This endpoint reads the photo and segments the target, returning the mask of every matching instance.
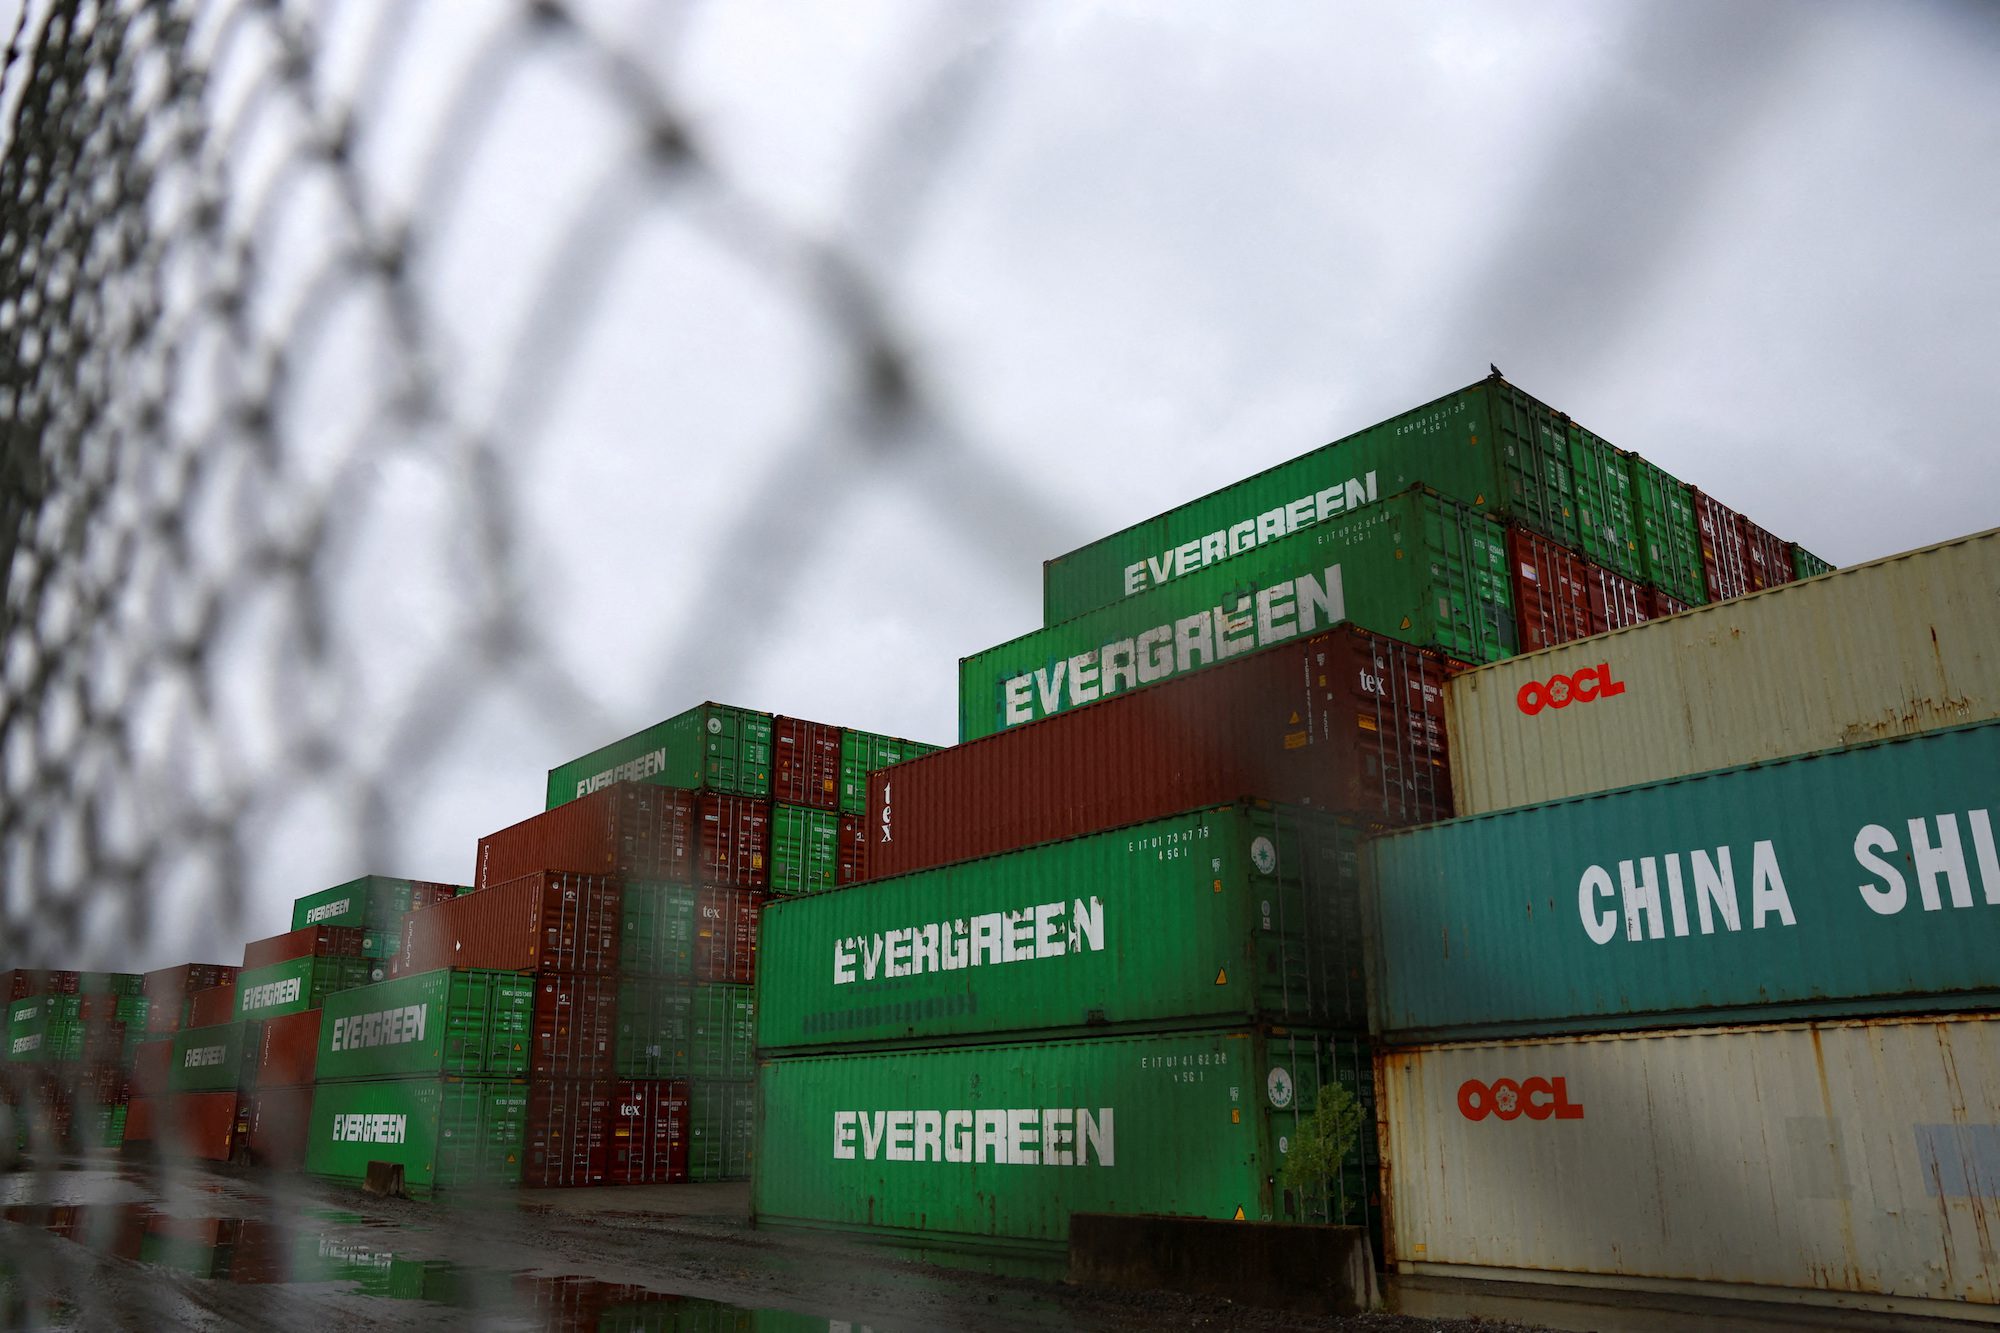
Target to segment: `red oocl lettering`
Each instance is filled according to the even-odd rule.
[[[1524,684],[1517,692],[1517,705],[1523,713],[1532,716],[1548,708],[1563,709],[1573,702],[1587,703],[1625,693],[1625,684],[1613,679],[1608,662],[1567,674],[1557,674],[1545,682],[1533,681]]]
[[[1569,1100],[1565,1079],[1534,1076],[1522,1081],[1501,1077],[1490,1084],[1474,1079],[1463,1082],[1457,1092],[1458,1105],[1463,1117],[1476,1122],[1492,1116],[1504,1121],[1512,1121],[1525,1115],[1532,1120],[1565,1119],[1584,1119],[1584,1107]]]

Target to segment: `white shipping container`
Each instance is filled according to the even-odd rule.
[[[1462,674],[1446,684],[1445,707],[1457,814],[1472,815],[2000,716],[2000,529],[1993,530],[1508,660]]]
[[[2000,1322],[2000,1016],[1760,1026],[1450,1045],[1379,1052],[1377,1056],[1388,1258],[1403,1272],[1628,1287],[1784,1300]]]

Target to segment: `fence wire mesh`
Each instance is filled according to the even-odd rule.
[[[606,15],[551,0],[474,6],[304,5],[265,0],[35,0],[15,20],[0,98],[8,119],[0,198],[0,949],[10,966],[131,968],[209,954],[244,937],[270,846],[305,825],[367,867],[391,866],[409,842],[407,791],[433,780],[443,743],[496,701],[610,738],[638,724],[609,716],[523,608],[541,543],[531,494],[537,455],[613,443],[555,435],[550,419],[610,315],[638,237],[660,228],[759,281],[776,320],[816,367],[801,416],[765,435],[760,476],[700,550],[679,552],[673,582],[694,595],[727,582],[735,605],[782,604],[788,571],[827,536],[808,519],[773,527],[766,513],[827,514],[888,474],[938,505],[965,502],[965,538],[996,553],[1053,543],[1060,520],[1008,471],[984,463],[922,376],[888,281],[926,226],[926,196],[1005,60],[1005,35],[966,11],[939,10],[917,30],[907,111],[872,130],[835,218],[808,221],[746,182],[689,113],[672,70],[693,6]],[[36,1322],[57,1293],[85,1326],[160,1326],[186,1317],[140,1283],[94,1283],[53,1251],[17,1273],[8,1322]],[[701,633],[669,633],[651,668],[665,706],[688,680],[727,680],[757,646],[766,618],[705,616]],[[510,133],[529,143],[520,160],[489,160]],[[475,256],[507,296],[485,305]],[[699,440],[624,443],[700,454]]]

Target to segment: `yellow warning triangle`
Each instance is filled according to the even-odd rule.
[[[1227,984],[1226,968],[1219,968],[1215,984],[1219,986]]]
[[[1243,1208],[1239,1206],[1236,1211],[1232,1220],[1246,1220]]]
[[[1300,717],[1297,711],[1293,711],[1290,716],[1289,720],[1289,724],[1295,725],[1300,722]]]

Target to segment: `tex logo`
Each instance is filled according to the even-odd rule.
[[[1522,713],[1532,716],[1540,713],[1546,708],[1561,710],[1573,703],[1587,703],[1623,694],[1626,688],[1623,682],[1614,679],[1608,662],[1567,674],[1558,674],[1545,681],[1530,681],[1517,691],[1517,705]]]
[[[1475,1079],[1466,1080],[1458,1089],[1457,1103],[1463,1117],[1476,1122],[1492,1117],[1508,1122],[1524,1116],[1532,1120],[1584,1119],[1584,1106],[1570,1101],[1565,1078],[1533,1076],[1519,1081],[1503,1077],[1488,1083]]]

